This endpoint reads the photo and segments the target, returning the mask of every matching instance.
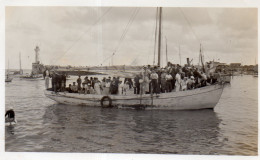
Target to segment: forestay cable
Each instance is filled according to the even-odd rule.
[[[141,8],[135,8],[126,26],[125,27],[125,28],[121,36],[117,46],[116,47],[114,51],[111,56],[107,57],[101,64],[101,65],[108,60],[114,56],[119,49],[120,46],[124,40],[127,33],[131,25],[134,20],[140,9]]]
[[[78,39],[74,41],[74,42],[61,56],[54,61],[54,63],[58,61],[56,60],[59,60],[61,57],[66,55],[69,51],[69,50],[73,48],[74,46],[83,36],[85,34],[91,30],[93,26],[100,22],[103,18],[112,8],[113,7],[111,7],[107,9],[104,14],[100,17],[88,28],[80,35]]]

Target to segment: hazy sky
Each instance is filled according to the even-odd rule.
[[[22,68],[31,68],[31,64],[34,60],[34,49],[36,45],[40,45],[40,60],[43,64],[84,66],[89,65],[107,65],[111,64],[111,55],[115,52],[113,59],[113,65],[133,65],[152,64],[154,56],[154,44],[156,8],[126,7],[60,7],[6,7],[6,42],[6,62],[9,58],[10,68],[19,68],[19,51],[22,55]],[[163,8],[162,21],[162,64],[165,65],[166,61],[165,39],[167,38],[168,52],[168,59],[174,63],[180,63],[179,50],[180,46],[182,64],[186,62],[187,57],[193,60],[193,64],[198,64],[200,42],[202,44],[205,58],[205,61],[213,60],[228,63],[240,62],[244,65],[250,64],[254,64],[257,57],[257,28],[257,9],[249,8]],[[128,29],[124,37],[122,36],[128,23]],[[131,16],[134,20],[129,23]]]

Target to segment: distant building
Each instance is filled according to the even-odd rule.
[[[258,64],[254,66],[254,72],[258,72]]]
[[[239,71],[239,73],[242,69],[241,63],[230,63],[229,68],[230,70],[235,71]]]
[[[254,71],[255,67],[254,65],[244,65],[243,67],[242,65],[242,70],[244,71],[248,71],[246,72],[250,71]]]
[[[241,63],[230,63],[230,67],[237,68],[235,67],[240,67],[241,65]]]

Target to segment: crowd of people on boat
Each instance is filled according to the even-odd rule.
[[[156,66],[152,66],[148,65],[143,67],[142,72],[138,74],[136,74],[134,78],[125,78],[123,79],[119,77],[103,77],[101,80],[96,77],[89,77],[87,76],[83,78],[79,75],[76,81],[66,87],[66,73],[60,74],[55,72],[50,75],[46,75],[46,77],[51,77],[52,82],[52,86],[51,90],[58,92],[80,93],[89,94],[100,94],[127,95],[131,90],[135,94],[157,94],[169,92],[176,92],[188,90],[192,90],[198,88],[214,84],[221,81],[221,77],[218,71],[213,72],[208,72],[204,69],[200,69],[193,66],[186,65],[182,67],[183,66],[173,64],[169,62],[166,67],[162,68]],[[48,88],[47,83],[45,88]]]

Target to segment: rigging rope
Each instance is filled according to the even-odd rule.
[[[114,56],[119,49],[119,48],[121,44],[124,40],[127,33],[131,25],[134,20],[140,9],[141,8],[138,8],[136,7],[131,15],[131,16],[126,26],[125,27],[125,28],[121,36],[117,46],[116,47],[112,55],[108,57],[104,60],[103,61],[101,64],[101,65],[108,60]]]
[[[122,35],[116,48],[114,52],[115,53],[118,51],[121,44],[125,38],[127,31],[128,33],[129,28],[134,20],[135,16],[136,16],[140,9],[141,8],[135,8],[135,10],[134,10],[132,15],[127,25],[126,26],[124,31]]]
[[[191,29],[191,30],[195,37],[199,42],[200,45],[201,43],[201,42],[197,35],[195,33],[191,24],[186,16],[181,8],[178,8],[181,12],[187,22]]]
[[[58,61],[57,60],[61,59],[60,58],[68,53],[70,49],[72,49],[77,42],[83,37],[83,35],[90,31],[94,25],[98,24],[103,18],[112,8],[111,6],[110,8],[108,8],[102,16],[97,19],[99,20],[96,21],[88,28],[83,32],[82,33],[78,38],[75,42],[74,40],[74,43],[62,54],[59,58],[54,61],[54,63]]]
[[[149,63],[150,57],[150,55],[152,55],[151,57],[154,55],[150,53],[154,52],[152,51],[153,49],[153,45],[154,47],[153,43],[155,34],[154,34],[156,26],[156,22],[155,20],[154,23],[155,22],[154,24],[153,22],[152,32],[152,33],[145,37],[144,38],[144,39],[148,39],[150,40],[149,42],[149,46],[147,47],[148,49],[147,51],[148,57],[146,57],[147,61],[146,62],[147,66],[148,64],[152,64],[153,63]],[[137,63],[136,63],[138,58],[141,56],[142,56],[142,54],[138,54],[134,60],[129,64],[132,65],[137,65]],[[155,15],[156,16],[156,13],[155,11]],[[154,51],[156,49],[155,47]],[[155,19],[156,20],[156,17],[155,18]]]

